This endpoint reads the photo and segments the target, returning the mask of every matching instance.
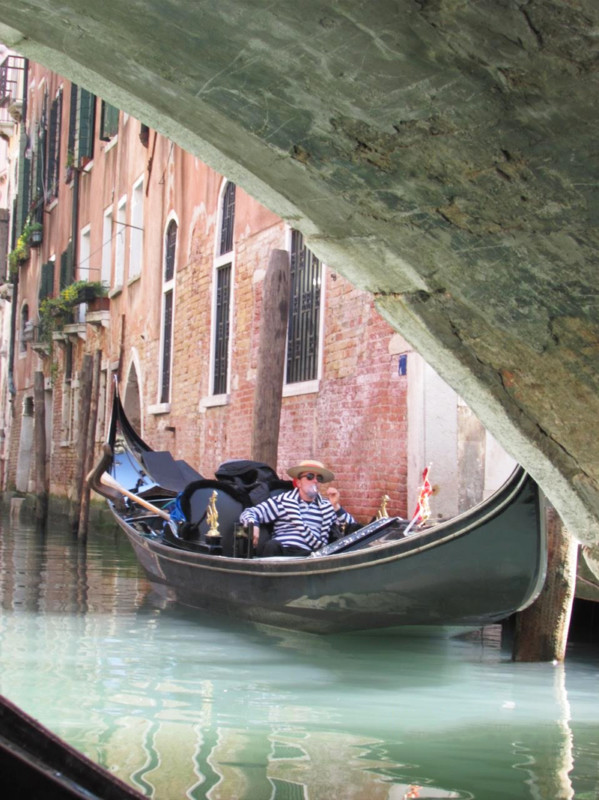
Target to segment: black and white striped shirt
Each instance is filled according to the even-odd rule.
[[[336,512],[329,500],[318,494],[312,502],[306,502],[301,499],[297,488],[268,499],[256,506],[245,509],[240,516],[241,523],[254,525],[274,523],[273,537],[284,546],[294,546],[310,551],[320,548],[328,543],[330,530],[335,522],[353,523],[354,519],[350,514],[342,509]]]

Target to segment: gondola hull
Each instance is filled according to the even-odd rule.
[[[536,485],[521,471],[519,477],[486,510],[486,518],[467,519],[468,514],[397,541],[379,540],[363,549],[320,558],[280,559],[229,558],[187,551],[139,533],[123,515],[113,511],[149,578],[164,595],[180,603],[210,613],[306,631],[324,633],[401,626],[480,626],[500,620],[531,603],[544,582],[546,558],[545,539],[540,529]]]

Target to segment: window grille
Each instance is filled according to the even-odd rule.
[[[25,304],[21,311],[20,343],[20,352],[26,352],[27,348],[26,337],[26,333],[27,327],[29,320],[29,309],[27,304]]]
[[[165,403],[169,402],[170,394],[171,368],[172,339],[173,317],[173,294],[172,289],[164,293],[163,335],[162,369],[160,402]]]
[[[292,231],[290,262],[290,300],[286,373],[286,383],[314,380],[318,377],[319,336],[321,285],[321,263],[304,244],[303,236],[297,231]]]
[[[172,350],[174,306],[174,283],[176,250],[178,227],[175,221],[171,220],[168,225],[165,240],[163,290],[163,314],[161,372],[160,379],[160,403],[168,403],[170,399],[170,394],[172,363]]]
[[[215,338],[213,389],[213,394],[224,394],[227,390],[228,359],[231,276],[232,272],[231,263],[218,268],[216,278]]]
[[[219,256],[230,252],[233,248],[234,221],[235,211],[235,198],[236,186],[232,183],[228,183],[223,197]]]
[[[172,280],[174,276],[175,258],[177,235],[177,225],[173,219],[168,226],[166,237],[164,281],[168,282]]]

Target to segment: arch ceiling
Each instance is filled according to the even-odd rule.
[[[593,426],[599,417],[597,279],[598,222],[599,6],[595,0],[394,0],[267,0],[106,0],[96,4],[77,0],[1,0],[0,41],[71,78],[153,126],[233,180],[305,233],[316,252],[355,284],[373,293],[380,311],[458,391],[509,452],[530,470],[573,532],[584,542],[599,540],[599,441]]]

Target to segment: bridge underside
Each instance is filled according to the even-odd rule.
[[[599,416],[599,337],[597,308],[599,71],[599,7],[594,0],[478,0],[381,0],[373,4],[359,0],[268,0],[157,0],[85,2],[81,0],[1,0],[0,41],[82,84],[165,134],[240,185],[306,234],[313,250],[353,283],[373,293],[380,311],[461,395],[505,448],[533,474],[574,534],[585,543],[599,541],[599,442],[593,427]]]

